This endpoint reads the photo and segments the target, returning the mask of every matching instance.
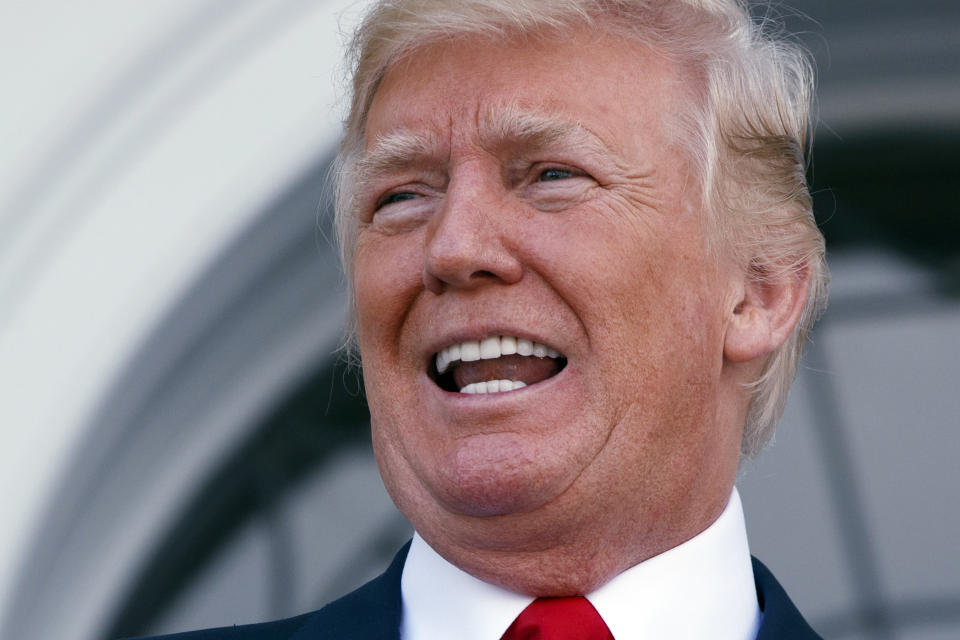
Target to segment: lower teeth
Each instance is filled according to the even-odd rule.
[[[500,380],[493,380],[491,381],[479,382],[468,384],[460,390],[460,393],[472,394],[499,393],[519,389],[527,386],[523,381]]]

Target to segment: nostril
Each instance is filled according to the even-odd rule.
[[[432,274],[426,269],[423,274],[423,282],[426,289],[432,293],[439,295],[444,291],[444,282]]]

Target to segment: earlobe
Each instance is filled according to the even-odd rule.
[[[755,269],[744,276],[744,282],[737,301],[731,308],[724,341],[724,359],[734,362],[745,362],[768,356],[786,341],[799,319],[805,302],[809,278],[809,268],[802,268],[772,277]]]

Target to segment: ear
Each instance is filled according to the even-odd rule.
[[[805,268],[771,278],[761,267],[752,266],[744,275],[736,304],[730,312],[724,343],[724,359],[735,362],[746,362],[769,355],[786,341],[799,319],[805,302],[809,279],[809,269]]]

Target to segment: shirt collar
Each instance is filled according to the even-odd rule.
[[[741,502],[735,488],[725,510],[711,526],[686,542],[627,570],[587,596],[604,619],[616,639],[647,638],[738,640],[754,639],[759,629],[760,616]]]
[[[634,566],[586,596],[601,615],[616,639],[649,638],[753,640],[759,628],[760,618],[741,502],[735,487],[727,506],[718,519],[703,532],[674,548]],[[402,578],[403,614],[401,637],[405,640],[423,640],[453,636],[467,640],[498,640],[516,617],[533,599],[484,582],[459,569],[439,556],[419,535],[415,535],[404,566]]]
[[[419,535],[415,534],[404,565],[401,581],[403,608],[401,635],[402,640],[432,640],[438,638],[460,638],[464,640],[498,640],[516,617],[534,599],[481,581],[451,564],[434,551]]]

